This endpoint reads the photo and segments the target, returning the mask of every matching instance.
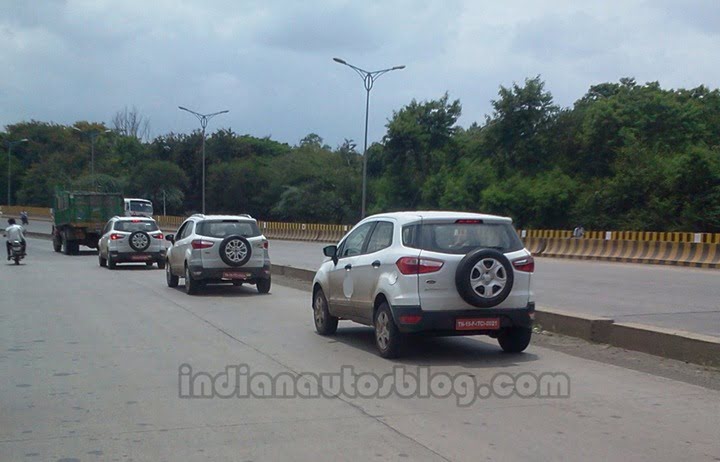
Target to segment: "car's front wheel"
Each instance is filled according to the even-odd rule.
[[[532,331],[530,328],[520,327],[512,327],[504,329],[499,333],[498,340],[499,344],[504,351],[508,353],[519,353],[525,350],[529,344],[532,336]]]
[[[168,287],[173,288],[177,287],[179,283],[179,277],[173,274],[171,268],[170,264],[169,263],[164,265],[166,272],[166,280]]]
[[[318,334],[323,335],[332,335],[337,331],[338,323],[338,318],[330,314],[327,301],[322,290],[323,289],[317,289],[313,302],[313,314],[315,327]]]
[[[387,359],[394,358],[398,356],[402,340],[401,334],[398,329],[393,319],[391,311],[387,302],[383,302],[378,308],[375,317],[374,328],[375,326],[375,337],[376,343],[380,356]]]

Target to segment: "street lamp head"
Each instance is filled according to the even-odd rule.
[[[338,63],[347,65],[346,61],[343,60],[339,58],[336,57],[332,59],[334,60],[334,61]]]
[[[391,69],[392,70],[400,70],[405,69],[406,66],[404,65],[399,65],[401,66],[396,66]]]
[[[178,108],[181,110],[188,111],[190,110],[182,106],[178,106]]]

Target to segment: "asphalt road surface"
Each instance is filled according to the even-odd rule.
[[[720,270],[650,265],[542,258],[537,258],[534,286],[538,306],[613,318],[617,321],[635,322],[720,337]],[[270,247],[271,260],[275,263],[316,270],[323,261],[322,249],[326,244],[295,241],[280,241],[272,240]],[[50,223],[31,219],[28,230],[50,233]]]
[[[275,283],[269,295],[258,295],[253,287],[211,287],[194,298],[165,285],[163,271],[135,265],[113,271],[99,268],[92,252],[73,257],[54,253],[46,241],[30,240],[31,255],[22,266],[0,264],[0,461],[153,461],[376,460],[421,461],[536,460],[718,461],[720,456],[720,386],[708,387],[567,354],[543,345],[542,335],[523,355],[506,355],[491,339],[473,338],[427,339],[409,343],[404,359],[392,362],[375,355],[371,329],[342,322],[336,337],[320,337],[313,332],[308,292]],[[498,377],[515,380],[519,392],[535,377],[551,373],[568,379],[567,395],[560,397],[499,397],[508,387],[479,388],[496,392],[465,406],[458,405],[459,390],[449,397],[405,396],[393,389],[383,397],[363,397],[347,389],[343,393],[324,385],[318,388],[335,397],[281,397],[181,398],[191,392],[201,396],[198,373],[218,374],[233,365],[245,365],[245,377],[298,377],[297,386],[312,388],[318,373],[336,374],[351,366],[353,377],[388,377],[398,365],[404,372],[447,378],[474,377],[477,384],[496,385]],[[241,394],[241,382],[220,380],[212,390]]]

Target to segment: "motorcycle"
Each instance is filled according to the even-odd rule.
[[[19,265],[21,260],[25,258],[26,254],[23,250],[22,241],[16,240],[11,242],[11,251],[10,255],[12,260],[16,263],[14,264]]]

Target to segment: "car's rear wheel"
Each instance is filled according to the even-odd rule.
[[[313,314],[315,326],[317,333],[321,335],[332,335],[337,331],[338,323],[338,318],[330,314],[328,307],[327,301],[322,290],[323,289],[317,289],[313,302]]]
[[[378,308],[374,321],[376,345],[381,357],[389,359],[394,358],[398,356],[402,340],[402,336],[394,322],[390,308],[387,302],[383,302]]]
[[[168,287],[173,288],[177,287],[179,283],[179,277],[173,274],[171,268],[171,267],[168,262],[167,264],[164,264],[165,269],[166,273],[166,280]]]
[[[271,286],[271,278],[266,278],[268,279],[259,279],[256,284],[258,292],[262,294],[266,294],[269,293]]]
[[[107,261],[107,265],[108,269],[112,270],[115,269],[117,264],[116,263],[112,256],[112,254],[108,253]]]
[[[512,327],[504,329],[499,333],[498,338],[499,344],[503,350],[508,353],[519,353],[525,350],[529,344],[532,336],[532,331],[530,328],[520,327]]]
[[[154,263],[153,261],[148,261],[147,263],[146,261],[146,266],[148,267],[152,267]]]
[[[106,267],[107,265],[107,261],[106,259],[102,257],[102,254],[100,250],[98,250],[98,254],[99,266],[102,267]]]
[[[188,266],[185,266],[185,290],[188,295],[192,295],[197,294],[200,287],[200,282],[193,278]]]

